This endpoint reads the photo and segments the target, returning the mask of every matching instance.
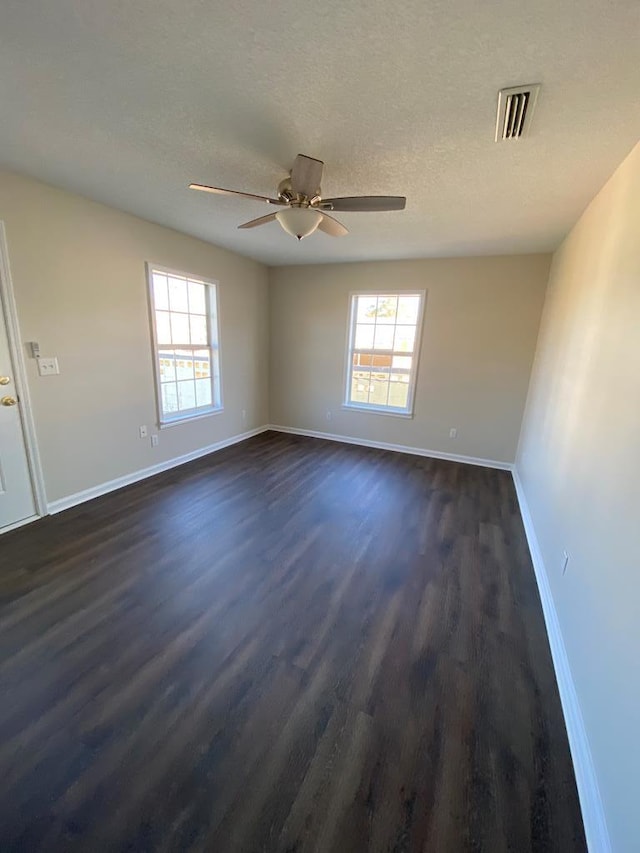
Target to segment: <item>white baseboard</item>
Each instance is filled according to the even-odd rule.
[[[0,528],[0,534],[6,533],[12,530],[16,529],[39,519],[42,516],[36,515],[32,515],[16,522],[12,523]]]
[[[511,470],[512,466],[508,463],[472,457],[444,453],[382,442],[377,442],[351,437],[274,425],[266,425],[250,431],[240,434],[161,463],[131,473],[48,503],[47,508],[49,514],[54,514],[105,494],[229,446],[269,430],[317,438],[393,451],[506,470]]]
[[[611,853],[612,849],[606,822],[605,814],[587,734],[576,691],[553,597],[541,551],[520,478],[514,465],[513,477],[523,522],[538,586],[568,737],[574,768],[589,853]]]
[[[48,504],[48,514],[55,514],[79,504],[178,466],[245,440],[268,430],[269,426],[264,426],[233,436],[183,455],[131,473],[52,502]]]
[[[273,431],[328,440],[343,443],[351,444],[438,459],[491,468],[511,471],[513,466],[509,463],[489,459],[472,457],[389,443],[375,441],[354,437],[271,424],[268,428]]]

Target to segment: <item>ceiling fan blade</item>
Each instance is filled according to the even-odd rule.
[[[291,175],[291,186],[294,193],[302,195],[310,199],[317,195],[320,187],[324,162],[304,155],[298,154],[294,163]]]
[[[237,227],[240,229],[244,229],[253,228],[276,220],[276,213],[272,213],[267,215],[257,218],[242,224]]]
[[[315,206],[321,210],[360,212],[375,212],[403,210],[406,204],[406,197],[382,196],[361,196],[359,197],[347,197],[323,199]]]
[[[190,183],[189,188],[192,189],[216,194],[225,195],[238,196],[250,199],[262,201],[274,205],[286,205],[287,203],[280,200],[255,194],[204,185],[194,183]]]
[[[318,226],[318,229],[332,236],[337,237],[348,235],[348,230],[344,225],[334,218],[324,213],[322,215],[322,219]]]

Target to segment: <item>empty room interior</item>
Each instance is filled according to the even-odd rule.
[[[7,0],[0,16],[0,851],[211,851],[219,853],[627,853],[640,850],[637,806],[640,795],[640,97],[640,4],[631,0],[541,0],[529,4],[452,0],[203,3]]]

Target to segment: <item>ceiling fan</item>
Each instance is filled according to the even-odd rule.
[[[374,212],[404,210],[407,198],[400,196],[369,196],[322,198],[320,184],[324,165],[322,161],[298,153],[289,176],[281,181],[277,190],[277,199],[245,192],[191,183],[188,188],[206,192],[255,199],[284,209],[252,220],[237,227],[241,229],[253,228],[277,220],[285,231],[300,240],[318,229],[332,236],[345,236],[348,232],[347,228],[325,211],[364,212]]]

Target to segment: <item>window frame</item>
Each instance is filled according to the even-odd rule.
[[[426,289],[401,289],[390,288],[382,290],[362,290],[350,292],[348,298],[348,312],[345,365],[343,383],[343,397],[342,408],[351,411],[358,411],[374,414],[409,419],[414,417],[415,393],[421,353],[422,335],[427,294]],[[353,357],[354,352],[360,351],[355,349],[355,331],[357,323],[357,297],[368,297],[391,296],[420,296],[418,315],[415,326],[415,338],[412,356],[413,360],[409,376],[407,406],[403,408],[376,404],[354,402],[350,400]],[[370,351],[393,357],[394,350],[375,350]],[[402,356],[407,353],[394,353]]]
[[[219,281],[196,274],[170,268],[160,264],[146,262],[146,275],[155,387],[157,425],[160,430],[187,422],[219,414],[224,410],[222,380],[220,345],[220,318]],[[208,288],[206,292],[207,310],[206,316],[207,326],[207,343],[200,345],[170,345],[172,349],[189,348],[209,350],[211,359],[212,404],[210,406],[193,408],[168,415],[163,413],[161,382],[159,362],[159,347],[157,335],[155,298],[153,280],[153,272],[181,278],[204,284]]]

